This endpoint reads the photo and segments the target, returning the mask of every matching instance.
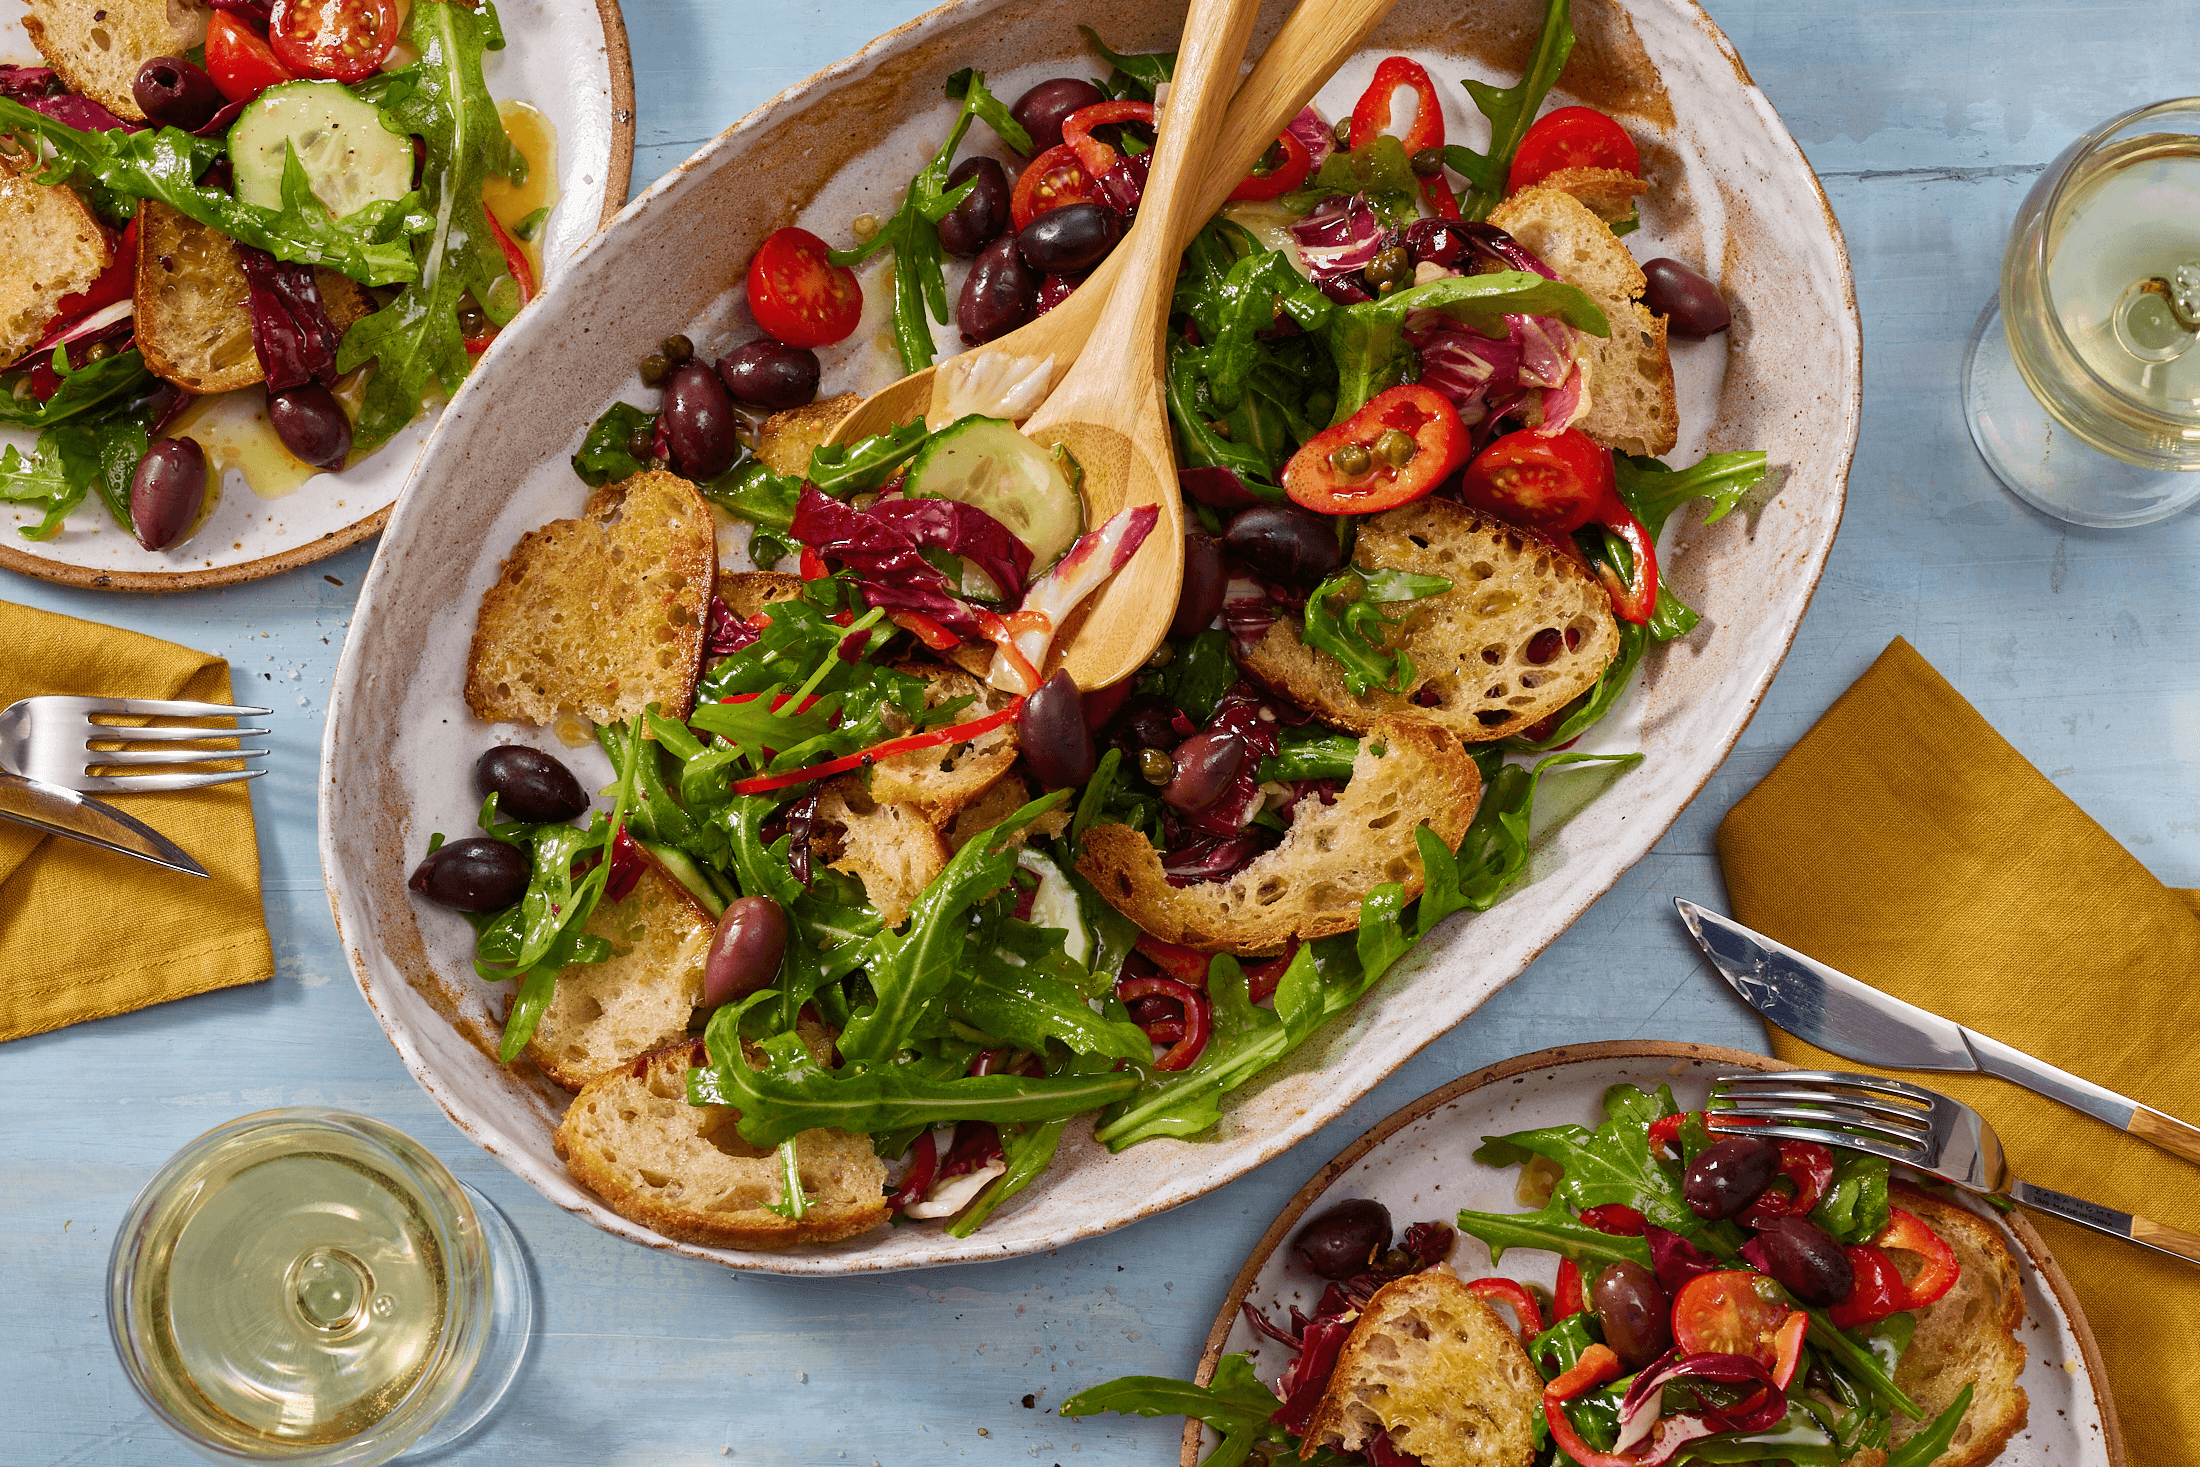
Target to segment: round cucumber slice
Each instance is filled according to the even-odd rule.
[[[237,197],[245,203],[281,210],[287,145],[295,149],[313,193],[339,220],[378,200],[398,201],[410,190],[414,163],[411,139],[389,132],[377,110],[334,81],[297,81],[270,88],[243,111],[228,136]]]
[[[970,414],[929,437],[910,464],[903,492],[912,497],[945,497],[969,504],[993,517],[1031,548],[1034,578],[1063,555],[1083,531],[1083,503],[1064,466],[1052,452],[1022,435],[1011,422]]]

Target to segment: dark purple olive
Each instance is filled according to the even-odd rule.
[[[1035,315],[1043,315],[1068,298],[1083,282],[1086,276],[1082,274],[1047,274],[1041,278],[1036,295]]]
[[[1243,511],[1232,520],[1223,537],[1223,547],[1259,573],[1275,581],[1310,585],[1336,572],[1344,558],[1332,519],[1292,505],[1264,504]]]
[[[1011,116],[1030,136],[1034,155],[1062,144],[1062,122],[1074,112],[1107,100],[1100,88],[1091,81],[1079,78],[1055,78],[1038,84],[1022,95],[1010,109]]]
[[[207,72],[189,61],[178,57],[155,57],[142,65],[133,83],[132,93],[139,107],[154,124],[194,133],[207,125],[227,102]]]
[[[699,481],[717,478],[731,465],[740,451],[736,419],[730,399],[715,370],[693,360],[676,368],[667,380],[662,404],[674,468],[684,477]]]
[[[743,346],[717,362],[717,372],[727,391],[737,400],[756,403],[779,411],[808,405],[815,396],[821,376],[820,362],[814,351],[790,346],[765,336]]]
[[[1403,230],[1403,243],[1413,264],[1426,262],[1457,270],[1472,253],[1466,226],[1455,220],[1430,218],[1417,221]]]
[[[966,182],[973,182],[972,192],[939,221],[937,227],[942,247],[957,258],[973,258],[1008,227],[1010,220],[1011,183],[1001,165],[990,157],[977,156],[964,160],[947,178],[950,191]]]
[[[1689,1164],[1683,1179],[1683,1197],[1689,1207],[1700,1216],[1714,1220],[1732,1217],[1744,1210],[1762,1192],[1779,1170],[1781,1155],[1775,1143],[1756,1137],[1729,1136],[1716,1141]]]
[[[200,445],[190,438],[164,438],[152,444],[134,471],[129,498],[131,521],[139,543],[147,550],[160,550],[177,541],[194,523],[203,505],[208,481],[207,459]]]
[[[271,426],[292,455],[314,467],[332,471],[342,468],[353,444],[352,423],[331,390],[316,381],[298,387],[268,394],[268,417]]]
[[[1111,742],[1124,750],[1135,765],[1137,751],[1148,748],[1173,750],[1185,737],[1174,727],[1174,709],[1157,697],[1133,696],[1110,725]]]
[[[1854,1286],[1854,1267],[1844,1250],[1826,1230],[1806,1216],[1789,1214],[1772,1218],[1756,1230],[1769,1273],[1805,1303],[1830,1306],[1848,1297]]]
[[[1039,689],[1027,697],[1016,715],[1016,727],[1022,757],[1043,788],[1050,790],[1081,786],[1093,775],[1097,758],[1094,740],[1085,717],[1082,695],[1067,669],[1058,669]]]
[[[1033,219],[1017,236],[1017,246],[1026,264],[1034,271],[1045,273],[1073,273],[1088,270],[1107,256],[1123,236],[1123,217],[1103,204],[1077,203],[1050,210]]]
[[[1726,329],[1731,323],[1731,311],[1716,287],[1696,270],[1674,259],[1662,257],[1646,262],[1642,268],[1647,284],[1642,303],[1653,313],[1667,316],[1669,334],[1692,340],[1701,340]]]
[[[563,823],[587,811],[591,802],[575,776],[556,758],[525,745],[510,744],[494,747],[482,754],[475,767],[475,786],[479,796],[497,795],[500,815],[531,823]]]
[[[1223,607],[1228,577],[1220,545],[1211,537],[1196,531],[1186,534],[1182,585],[1170,636],[1187,641],[1208,628]]]
[[[1183,813],[1196,813],[1211,807],[1231,785],[1248,751],[1245,742],[1230,732],[1217,729],[1196,734],[1179,745],[1174,754],[1176,773],[1161,794],[1164,802]]]
[[[711,1006],[743,998],[773,984],[787,949],[789,927],[786,915],[779,903],[766,896],[744,897],[729,903],[720,920],[705,962],[704,1003]]]
[[[1014,235],[1002,235],[978,255],[962,287],[956,309],[956,320],[966,344],[988,342],[1027,322],[1033,315],[1038,277],[1025,265]]]
[[[1630,1260],[1612,1264],[1599,1274],[1592,1288],[1591,1302],[1603,1331],[1604,1340],[1631,1369],[1639,1369],[1671,1348],[1672,1336],[1667,1296],[1652,1270]]]
[[[1391,1221],[1386,1208],[1370,1199],[1352,1199],[1326,1209],[1304,1224],[1292,1240],[1292,1251],[1303,1268],[1320,1277],[1343,1281],[1368,1270],[1371,1260],[1389,1249],[1392,1233]]]
[[[527,854],[509,843],[485,835],[445,844],[420,863],[408,882],[409,889],[439,904],[462,911],[499,911],[518,902],[529,884],[532,865]]]

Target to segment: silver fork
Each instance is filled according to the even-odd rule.
[[[0,770],[84,793],[123,793],[194,789],[254,778],[266,772],[264,768],[186,772],[99,774],[92,771],[147,766],[188,766],[265,757],[266,748],[242,748],[241,739],[268,734],[269,729],[248,727],[122,726],[97,721],[99,717],[234,718],[269,714],[269,709],[189,701],[45,696],[22,699],[0,710]],[[238,742],[238,748],[92,748],[93,743],[170,744],[186,742]]]
[[[1995,1131],[1974,1109],[1954,1099],[1916,1085],[1865,1073],[1797,1071],[1722,1075],[1712,1083],[1711,1096],[1732,1106],[1705,1112],[1710,1130],[1726,1134],[1791,1139],[1856,1150],[1913,1168],[1982,1195],[2003,1199],[2199,1264],[2200,1236],[2018,1180],[2011,1174]]]

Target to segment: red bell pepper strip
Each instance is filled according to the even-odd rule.
[[[1282,149],[1283,159],[1268,173],[1250,172],[1229,195],[1231,201],[1266,201],[1275,199],[1301,186],[1312,172],[1311,154],[1303,142],[1287,130],[1278,136],[1275,146]]]
[[[1105,197],[1122,212],[1128,212],[1128,200],[1135,200],[1142,174],[1132,174],[1117,150],[1091,135],[1092,128],[1127,122],[1142,122],[1150,126],[1155,122],[1156,108],[1152,102],[1121,100],[1098,103],[1075,111],[1063,120],[1062,131],[1064,145],[1069,146],[1088,175],[1099,184]]]
[[[1660,1118],[1649,1125],[1646,1131],[1649,1148],[1653,1155],[1663,1151],[1670,1151],[1677,1157],[1679,1153],[1678,1135],[1689,1114],[1678,1112]]]
[[[1952,1288],[1960,1273],[1960,1267],[1949,1244],[1918,1216],[1900,1207],[1889,1207],[1889,1223],[1872,1240],[1880,1250],[1897,1249],[1917,1254],[1924,1262],[1922,1270],[1906,1283],[1904,1309],[1920,1309],[1940,1299]]]
[[[973,721],[885,741],[860,752],[808,767],[763,775],[735,782],[732,787],[734,793],[744,795],[765,793],[825,778],[915,750],[969,741],[1014,719],[1024,700],[1018,696],[1003,708]]]
[[[1468,467],[1461,486],[1462,498],[1471,506],[1547,536],[1562,537],[1591,522],[1603,525],[1627,544],[1631,566],[1625,583],[1610,564],[1600,561],[1596,567],[1618,617],[1637,624],[1648,621],[1656,606],[1658,581],[1655,551],[1647,531],[1619,497],[1610,454],[1574,428],[1547,437],[1533,429],[1506,435],[1487,446]]]
[[[1181,1035],[1171,1033],[1172,1047],[1153,1061],[1153,1069],[1165,1071],[1179,1071],[1187,1068],[1197,1060],[1208,1043],[1212,1028],[1212,1010],[1206,994],[1171,977],[1135,977],[1121,980],[1116,987],[1116,997],[1128,1004],[1140,998],[1152,997],[1175,1001],[1182,1008]],[[1155,1039],[1162,1043],[1161,1025],[1155,1025]]]
[[[1384,132],[1392,120],[1392,99],[1398,87],[1409,87],[1416,93],[1417,107],[1413,121],[1400,141],[1409,158],[1426,149],[1444,146],[1445,128],[1439,95],[1428,73],[1420,64],[1404,56],[1391,56],[1383,61],[1353,110],[1349,135],[1351,148],[1358,151]],[[1424,195],[1438,217],[1460,218],[1460,206],[1439,171],[1434,177],[1422,179]]]
[[[888,619],[915,636],[933,651],[943,651],[960,645],[960,639],[933,619],[915,611],[896,610],[888,612]]]
[[[810,581],[827,578],[831,573],[823,558],[812,548],[804,546],[801,551],[799,562],[799,575],[802,580]]]
[[[524,252],[505,230],[493,212],[484,208],[484,213],[516,286],[521,307],[526,305],[536,292],[533,270]],[[500,328],[488,325],[479,336],[465,338],[463,345],[469,353],[479,355],[494,340]]]
[[[1850,1294],[1830,1309],[1830,1318],[1837,1327],[1844,1329],[1871,1324],[1903,1309],[1907,1298],[1907,1289],[1899,1270],[1888,1255],[1874,1245],[1849,1245],[1844,1251],[1852,1267],[1854,1280]]]
[[[1166,942],[1147,934],[1141,934],[1135,945],[1137,951],[1157,966],[1169,977],[1194,988],[1205,990],[1212,954],[1185,946]]]
[[[1554,1322],[1583,1312],[1586,1307],[1584,1283],[1581,1271],[1571,1258],[1561,1257],[1558,1269],[1554,1301]]]
[[[1468,1282],[1467,1288],[1477,1297],[1487,1303],[1509,1305],[1515,1313],[1523,1345],[1542,1332],[1544,1326],[1540,1308],[1535,1298],[1517,1281],[1503,1277],[1488,1277]]]
[[[1760,1228],[1776,1217],[1789,1214],[1807,1215],[1819,1202],[1834,1173],[1835,1163],[1830,1149],[1816,1143],[1782,1139],[1778,1144],[1781,1154],[1780,1174],[1790,1181],[1792,1192],[1767,1187],[1736,1219],[1743,1227]]]
[[[1578,1218],[1585,1225],[1607,1234],[1640,1237],[1646,1235],[1647,1221],[1640,1212],[1626,1205],[1614,1203],[1601,1205],[1583,1209]]]

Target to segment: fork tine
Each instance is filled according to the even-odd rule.
[[[203,788],[260,777],[268,772],[264,767],[246,770],[200,774],[154,774],[123,776],[89,776],[79,782],[78,787],[89,793],[121,793],[173,791]]]
[[[272,714],[271,708],[238,706],[182,700],[115,699],[85,699],[87,717],[100,714],[114,716],[228,717],[265,716]]]
[[[257,727],[223,728],[160,726],[122,726],[94,724],[87,744],[94,741],[141,742],[195,740],[217,740],[268,735],[271,730]]]
[[[1818,1109],[1765,1107],[1707,1112],[1707,1126],[1713,1131],[1755,1135],[1765,1128],[1754,1124],[1721,1126],[1718,1122],[1722,1117],[1761,1117],[1783,1122],[1824,1126],[1908,1142],[1920,1142],[1931,1135],[1931,1124],[1888,1125],[1864,1117]]]
[[[1737,1108],[1745,1110],[1782,1102],[1841,1106],[1928,1126],[1932,1113],[1928,1107],[1873,1099],[1866,1096],[1816,1088],[1750,1090],[1739,1093],[1721,1092],[1721,1098],[1731,1101]]]
[[[1813,1142],[1830,1147],[1855,1150],[1911,1165],[1922,1165],[1928,1154],[1924,1146],[1906,1142],[1889,1142],[1866,1136],[1851,1135],[1845,1132],[1798,1125],[1777,1124],[1731,1128],[1734,1134]],[[1722,1129],[1714,1125],[1713,1131]]]
[[[1878,1075],[1856,1072],[1790,1070],[1774,1072],[1752,1072],[1720,1076],[1714,1082],[1714,1088],[1721,1090],[1754,1089],[1769,1085],[1774,1086],[1799,1084],[1860,1090],[1901,1096],[1922,1106],[1933,1104],[1936,1093],[1910,1083]]]
[[[86,769],[145,765],[168,765],[206,763],[228,760],[266,757],[271,752],[263,747],[237,750],[207,750],[183,749],[89,751],[86,762]]]

